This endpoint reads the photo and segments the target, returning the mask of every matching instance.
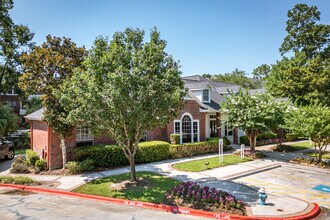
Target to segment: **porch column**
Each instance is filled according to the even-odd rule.
[[[238,144],[238,130],[239,129],[235,128],[233,130],[233,144]]]
[[[220,112],[217,112],[216,115],[216,121],[217,133],[217,137],[221,138],[222,137],[221,130],[222,130],[221,127],[221,118],[220,120],[221,115]]]

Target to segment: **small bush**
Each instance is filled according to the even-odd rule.
[[[68,171],[68,172],[72,174],[77,174],[86,171],[91,171],[95,169],[95,162],[91,159],[87,159],[81,162],[77,161],[71,161],[66,164],[65,167]]]
[[[138,163],[145,163],[159,161],[168,159],[170,155],[169,148],[170,144],[166,142],[160,141],[148,141],[150,142],[146,142],[140,143],[137,152],[135,160]]]
[[[249,146],[250,144],[249,140],[247,136],[241,136],[240,139],[240,144],[245,144],[243,145]]]
[[[40,159],[36,152],[35,152],[31,150],[26,150],[26,157],[27,165],[31,166],[35,166],[36,161]]]
[[[171,144],[179,144],[180,142],[180,135],[178,134],[171,134],[170,137]]]
[[[41,160],[37,160],[35,163],[35,166],[38,167],[39,171],[41,170],[45,170],[46,168],[46,160],[44,159],[39,159]]]
[[[231,143],[231,141],[225,136],[222,137],[222,138],[224,142],[224,146],[230,145]]]
[[[268,133],[264,133],[257,136],[257,141],[272,139],[278,138],[277,137],[277,135],[271,132],[266,132]]]
[[[7,184],[11,184],[28,185],[40,185],[41,183],[29,177],[19,176],[14,177],[10,176],[0,176],[0,183]]]
[[[12,173],[29,173],[29,167],[26,161],[26,158],[25,157],[20,155],[21,156],[16,157],[15,161],[12,163],[10,171]]]
[[[244,152],[244,156],[252,159],[258,159],[266,157],[266,156],[263,152],[256,150],[253,152],[250,150],[245,149]],[[236,155],[240,155],[241,151],[239,148],[238,150],[237,150],[232,154]]]

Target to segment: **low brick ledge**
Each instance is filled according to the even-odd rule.
[[[218,219],[230,219],[237,220],[241,219],[248,220],[256,220],[260,219],[267,220],[279,220],[283,219],[292,220],[307,220],[315,218],[321,214],[321,210],[318,204],[314,203],[309,203],[313,206],[309,212],[305,213],[294,215],[290,217],[270,216],[265,217],[257,216],[243,216],[235,215],[224,213],[220,213],[198,210],[182,207],[173,206],[161,204],[157,204],[146,202],[135,201],[122,199],[113,198],[91,195],[71,192],[59,190],[29,186],[10,184],[0,184],[0,187],[5,188],[20,190],[35,192],[40,193],[46,193],[56,195],[66,196],[94,200],[104,202],[109,202],[118,204],[138,207],[151,209],[169,212],[175,213],[186,214],[196,216],[206,217]],[[249,209],[248,205],[246,209]]]

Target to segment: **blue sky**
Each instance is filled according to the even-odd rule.
[[[49,34],[57,36],[69,37],[80,46],[84,44],[88,50],[91,46],[96,36],[101,35],[111,37],[114,32],[123,30],[127,27],[145,29],[147,37],[152,26],[156,26],[161,33],[161,37],[169,42],[166,50],[176,59],[181,61],[183,75],[189,75],[206,73],[217,74],[228,72],[238,68],[249,73],[256,67],[264,63],[270,64],[281,58],[278,50],[286,34],[285,30],[288,10],[298,3],[304,3],[316,5],[321,12],[321,23],[330,24],[330,0],[324,0],[234,0],[137,0],[133,1],[115,0],[14,0],[14,9],[10,12],[14,22],[28,25],[35,34],[34,41],[39,44],[45,41],[45,36]]]

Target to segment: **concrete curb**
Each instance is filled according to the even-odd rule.
[[[67,196],[71,197],[80,198],[113,203],[124,205],[146,208],[162,211],[191,215],[196,216],[206,217],[218,219],[232,219],[237,220],[241,219],[248,220],[256,220],[260,219],[277,220],[283,219],[292,220],[304,220],[313,219],[320,215],[321,211],[320,207],[315,203],[313,203],[313,208],[307,213],[298,216],[286,217],[270,217],[244,216],[234,215],[223,213],[218,213],[199,210],[188,208],[167,205],[150,203],[148,202],[143,202],[121,199],[105,197],[98,196],[71,192],[51,189],[41,188],[29,186],[10,184],[0,184],[0,187],[28,191],[42,193],[47,193],[55,195]]]

